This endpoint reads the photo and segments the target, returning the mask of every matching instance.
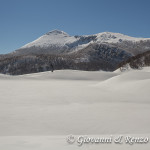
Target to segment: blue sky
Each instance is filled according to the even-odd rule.
[[[108,31],[113,32],[117,32],[137,37],[150,37],[150,0],[0,0],[0,53],[7,53],[19,48],[25,44],[34,40],[49,31],[56,29],[62,30],[66,32],[71,35],[84,35],[91,34]]]

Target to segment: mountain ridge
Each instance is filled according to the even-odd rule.
[[[50,49],[54,52],[59,53],[59,51],[60,49],[60,52],[64,52],[64,49],[66,49],[70,51],[70,52],[79,50],[83,48],[84,48],[90,44],[95,43],[101,44],[106,43],[110,44],[111,43],[115,44],[125,42],[125,41],[129,42],[133,42],[133,43],[137,42],[150,40],[150,38],[138,38],[132,37],[119,33],[108,32],[104,32],[96,34],[90,35],[72,36],[71,36],[67,33],[63,31],[58,30],[54,30],[48,32],[32,42],[29,43],[23,46],[19,49],[14,52],[20,53],[19,52],[19,50],[24,50],[34,48],[34,50],[30,50],[32,54],[33,53],[38,53],[38,50],[35,49],[44,49],[45,53],[47,51],[49,54],[50,50]],[[46,50],[47,48],[48,50]]]
[[[105,71],[113,71],[117,69],[120,63],[125,61],[132,57],[150,50],[150,38],[136,38],[125,35],[119,33],[105,32],[91,35],[77,36],[71,36],[65,32],[57,30],[53,30],[48,32],[34,41],[27,44],[17,50],[5,55],[1,55],[0,60],[0,73],[16,75],[23,74],[47,71],[51,70],[51,64],[53,64],[55,70],[66,69],[82,70],[93,71],[102,70]]]

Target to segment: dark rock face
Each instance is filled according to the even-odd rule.
[[[138,42],[125,41],[121,41],[123,42],[112,44],[115,46],[126,51],[127,52],[131,53],[133,55],[137,55],[144,52],[149,51],[150,51],[150,40],[148,40],[142,41],[142,40]]]

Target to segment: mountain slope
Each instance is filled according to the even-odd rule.
[[[142,41],[150,43],[150,40],[149,38],[136,38],[124,35],[119,33],[105,32],[92,35],[78,36],[71,36],[66,33],[62,31],[56,30],[55,30],[47,33],[40,37],[36,40],[32,42],[25,45],[19,49],[12,53],[16,54],[15,55],[34,54],[52,54],[69,53],[75,51],[77,51],[88,46],[90,44],[96,43],[98,44],[102,44],[107,43],[109,46],[109,44],[113,44],[117,47],[125,48],[125,51],[129,51],[132,53],[131,49],[130,51],[131,45],[135,45],[134,46],[142,44],[143,43],[139,43]],[[150,44],[149,45],[148,43],[146,48],[150,50]],[[138,51],[142,51],[142,52],[144,51],[140,50]]]
[[[146,38],[137,38],[131,37],[118,33],[105,32],[92,35],[78,36],[71,36],[64,32],[59,30],[55,30],[47,33],[36,40],[32,42],[27,44],[19,49],[13,52],[6,55],[1,55],[0,60],[0,73],[16,75],[23,74],[38,72],[51,70],[51,64],[53,64],[55,70],[62,69],[67,69],[84,70],[93,71],[100,70],[109,71],[113,71],[117,69],[121,62],[125,62],[130,58],[137,55],[150,50],[150,39]]]
[[[146,51],[148,52],[145,52],[141,54],[139,54],[130,58],[125,61],[121,62],[118,66],[122,72],[123,71],[130,69],[130,68],[135,69],[141,69],[141,68],[150,66],[150,51]]]

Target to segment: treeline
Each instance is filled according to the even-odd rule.
[[[83,62],[77,61],[77,59],[72,59],[71,56],[62,56],[64,57],[57,55],[28,55],[26,56],[15,56],[6,58],[2,58],[1,56],[0,63],[0,73],[14,75],[18,75],[32,73],[48,71],[51,71],[51,63],[53,66],[55,71],[56,70],[67,69],[81,70],[94,71],[102,69],[100,70],[109,70],[113,68],[113,67],[110,63],[102,61]]]
[[[113,71],[117,69],[119,63],[131,57],[131,54],[126,52],[123,50],[111,45],[103,44],[98,44],[94,43],[80,50],[68,53],[54,54],[27,54],[17,55],[13,54],[1,55],[0,58],[0,73],[14,75],[18,75],[32,73],[47,71],[53,70],[51,69],[52,65],[54,68],[54,70],[69,69],[77,70],[94,71],[102,70],[105,71]]]
[[[133,69],[141,69],[143,67],[150,66],[150,51],[146,51],[148,52],[145,52],[141,54],[139,54],[128,59],[128,60],[122,62],[118,65],[118,69],[119,68],[122,70],[126,69],[127,67],[131,67]]]

